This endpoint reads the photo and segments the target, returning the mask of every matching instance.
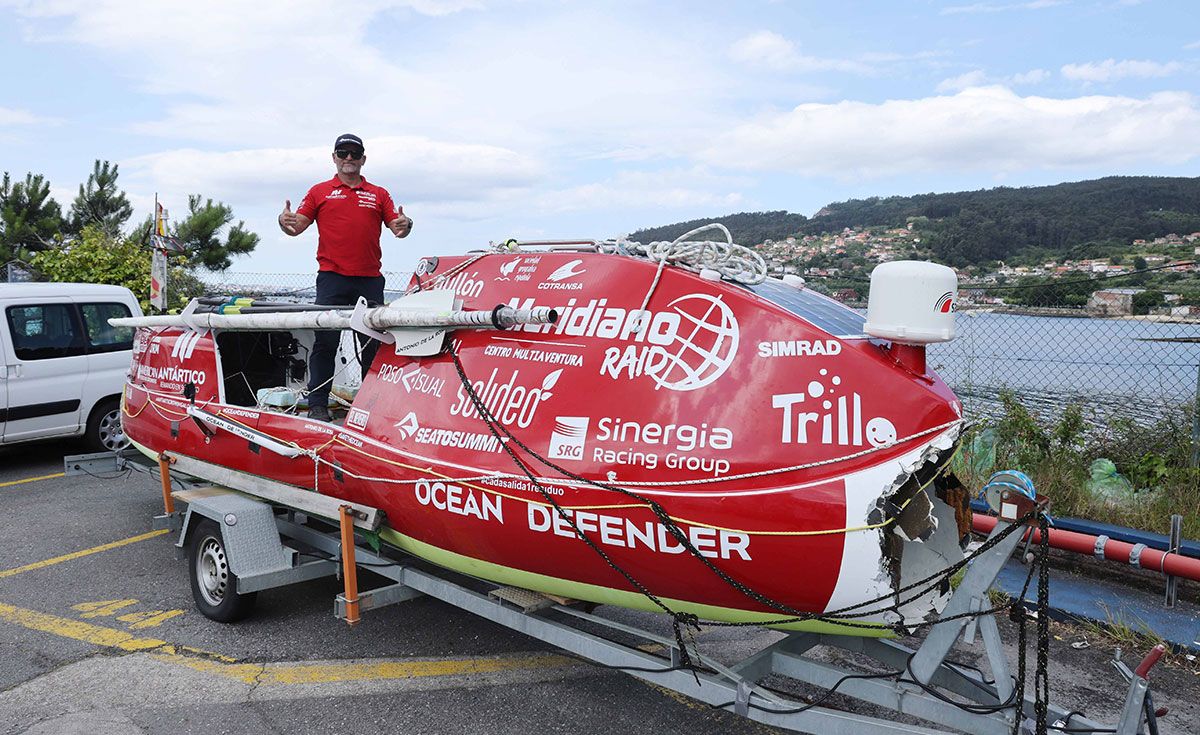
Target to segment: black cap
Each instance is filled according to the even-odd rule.
[[[335,150],[344,148],[347,146],[355,146],[361,150],[365,150],[365,147],[360,137],[353,134],[348,133],[340,135],[336,140],[334,147]]]

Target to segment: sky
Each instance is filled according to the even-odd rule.
[[[642,228],[745,211],[786,210],[810,216],[828,203],[854,198],[1060,183],[1113,175],[1200,176],[1200,14],[1192,0],[1021,0],[579,2],[543,0],[361,0],[353,4],[295,0],[230,1],[0,0],[0,171],[43,174],[65,212],[97,159],[115,162],[139,222],[149,214],[156,196],[176,215],[194,193],[226,203],[262,240],[253,254],[236,259],[231,272],[296,273],[315,271],[316,227],[294,239],[281,234],[275,220],[286,199],[297,205],[309,187],[332,176],[331,147],[339,133],[354,132],[366,141],[365,178],[386,188],[415,223],[404,241],[383,232],[384,271],[407,271],[421,256],[460,253],[506,239],[610,238]]]

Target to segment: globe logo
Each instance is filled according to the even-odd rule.
[[[670,346],[656,347],[658,368],[650,373],[657,384],[656,388],[665,388],[678,391],[691,391],[710,385],[726,371],[736,355],[739,339],[739,325],[731,309],[720,298],[705,294],[689,294],[673,300],[668,306],[680,316],[681,322]]]

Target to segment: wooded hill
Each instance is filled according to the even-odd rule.
[[[717,221],[729,229],[736,243],[750,246],[760,244],[767,239],[778,240],[803,232],[808,219],[805,215],[781,211],[746,212],[684,222],[658,227],[639,230],[629,235],[629,239],[644,243],[666,240],[670,241],[695,228]],[[721,239],[721,233],[709,231],[699,236],[703,239]]]
[[[1200,231],[1200,178],[1136,177],[1109,177],[1095,180],[1025,188],[1000,187],[986,190],[853,200],[828,205],[811,218],[781,211],[733,214],[632,232],[629,238],[643,242],[671,239],[710,220],[725,223],[739,244],[756,245],[766,239],[781,240],[790,235],[817,235],[864,227],[903,227],[912,222],[936,260],[959,267],[1000,260],[1009,261],[1103,257],[1128,250],[1133,239],[1152,239],[1173,233],[1182,235]]]

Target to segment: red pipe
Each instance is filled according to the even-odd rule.
[[[1096,549],[1099,537],[1093,535],[1057,529],[1049,529],[1049,545],[1054,548],[1096,556],[1102,555],[1105,559],[1131,564],[1131,554],[1136,544],[1105,538],[1098,555]],[[1200,582],[1200,559],[1185,556],[1175,553],[1168,553],[1143,546],[1138,559],[1138,567]],[[997,518],[975,512],[972,524],[975,531],[988,535],[995,526]],[[1033,543],[1041,543],[1040,530],[1033,528]]]

